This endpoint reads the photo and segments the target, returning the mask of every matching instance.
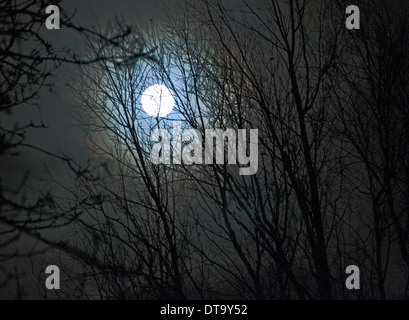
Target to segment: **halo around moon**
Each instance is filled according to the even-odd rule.
[[[172,110],[175,104],[175,100],[172,94],[168,88],[164,85],[158,84],[150,86],[143,92],[141,99],[141,103],[144,111],[149,115],[153,117],[164,117],[168,115]]]

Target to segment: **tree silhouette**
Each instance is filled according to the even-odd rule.
[[[2,236],[2,246],[8,246],[24,232],[53,249],[50,254],[61,266],[67,281],[53,298],[78,299],[366,299],[407,298],[409,285],[408,154],[408,73],[407,4],[403,1],[362,1],[357,4],[363,13],[361,30],[345,29],[345,4],[341,1],[328,2],[293,0],[256,3],[244,0],[234,4],[213,0],[204,0],[179,6],[158,24],[143,25],[137,21],[124,19],[104,30],[88,30],[64,20],[65,25],[82,34],[86,45],[74,55],[57,56],[46,43],[38,42],[46,54],[39,53],[38,69],[48,77],[47,61],[73,64],[70,86],[75,97],[76,122],[84,128],[85,139],[92,156],[87,162],[74,155],[48,152],[49,156],[67,164],[67,179],[50,176],[50,185],[63,192],[43,195],[32,206],[7,199],[5,186],[1,187],[0,221],[11,229]],[[258,171],[252,175],[239,175],[240,164],[230,164],[227,156],[236,142],[230,137],[224,140],[224,162],[154,164],[151,160],[151,133],[156,129],[167,130],[172,139],[171,152],[184,148],[196,138],[206,147],[206,129],[244,130],[258,129]],[[9,64],[10,52],[2,51],[9,73],[20,66],[16,84],[2,83],[2,99],[12,107],[32,98],[39,89],[47,85],[42,75],[30,81],[32,91],[21,91],[19,86],[26,78],[27,55],[19,63]],[[172,92],[176,102],[173,112],[165,118],[150,118],[142,109],[140,96],[152,84],[165,84]],[[355,264],[361,268],[361,289],[357,291],[345,288],[345,267]],[[4,133],[1,148],[6,152],[25,145],[19,128]],[[56,227],[63,233],[57,239],[40,231]],[[184,133],[191,129],[191,140],[178,140],[178,125]],[[25,211],[34,212],[35,219],[22,216]],[[250,151],[250,139],[247,133],[247,156]]]
[[[0,157],[6,162],[21,158],[21,152],[28,149],[35,150],[53,157],[57,160],[69,162],[67,157],[41,149],[37,145],[26,143],[26,136],[28,131],[47,128],[43,122],[36,123],[32,121],[25,123],[8,123],[10,116],[15,114],[17,107],[27,109],[35,105],[40,91],[52,87],[51,77],[56,68],[65,63],[76,65],[91,64],[101,60],[114,58],[97,54],[89,59],[76,56],[74,51],[68,52],[55,47],[47,39],[42,31],[47,15],[45,10],[49,4],[59,5],[59,1],[50,1],[46,0],[36,1],[29,0],[25,1],[5,1],[0,4],[0,19],[1,29],[0,52]],[[52,194],[46,193],[26,195],[26,186],[29,176],[28,171],[15,186],[10,186],[4,180],[4,174],[0,179],[0,222],[2,226],[0,244],[2,251],[0,258],[2,262],[21,256],[29,256],[36,253],[35,251],[20,250],[18,243],[24,234],[36,239],[41,238],[40,231],[59,228],[70,223],[69,221],[61,221],[54,210],[55,206]],[[62,13],[62,26],[78,33],[90,40],[98,41],[106,46],[116,46],[117,42],[129,35],[131,31],[126,28],[114,38],[107,38],[104,34],[73,24],[70,17]],[[0,287],[15,278],[17,271],[10,271],[0,266],[2,277]],[[131,59],[150,57],[149,53],[122,52],[121,57],[124,63]]]

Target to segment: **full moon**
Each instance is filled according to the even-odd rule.
[[[153,117],[164,117],[168,115],[172,110],[174,106],[175,102],[174,98],[172,94],[168,88],[164,85],[158,84],[150,86],[143,92],[141,99],[142,106],[144,111],[148,114]]]

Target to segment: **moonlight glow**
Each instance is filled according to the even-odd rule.
[[[141,99],[142,107],[146,113],[153,117],[164,117],[168,115],[172,110],[174,106],[175,102],[171,92],[165,85],[156,84],[147,88],[142,95]]]

